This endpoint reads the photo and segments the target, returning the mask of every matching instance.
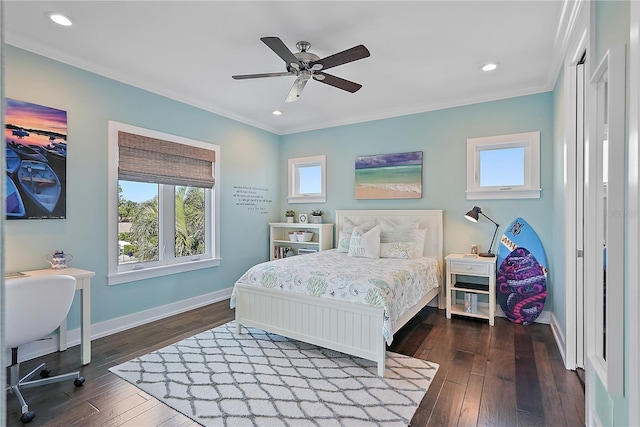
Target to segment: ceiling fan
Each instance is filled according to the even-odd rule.
[[[286,76],[293,76],[297,77],[285,101],[290,102],[298,100],[307,82],[312,79],[352,93],[358,91],[362,85],[321,71],[361,59],[369,57],[370,53],[365,46],[361,45],[339,52],[321,59],[309,51],[311,44],[305,41],[300,41],[295,45],[300,52],[292,53],[278,37],[262,37],[261,40],[281,58],[285,61],[287,72],[281,72],[240,75],[234,75],[233,78],[238,80],[245,79]]]

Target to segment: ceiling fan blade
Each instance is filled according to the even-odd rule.
[[[273,77],[286,76],[295,75],[294,73],[288,72],[275,72],[273,73],[249,74],[243,75],[236,75],[232,76],[232,78],[237,80],[246,79],[261,78],[268,77]]]
[[[362,85],[333,75],[321,72],[315,72],[314,76],[324,77],[315,79],[322,83],[324,83],[346,91],[353,93],[359,90],[362,86]]]
[[[309,76],[305,75],[300,75],[296,80],[293,85],[288,95],[285,100],[285,102],[293,102],[298,100],[305,86],[309,79]]]
[[[329,56],[316,61],[312,64],[321,64],[323,70],[324,70],[341,65],[361,59],[371,56],[367,48],[363,45],[359,45],[352,48],[346,50]]]
[[[294,55],[278,37],[262,37],[260,40],[262,41],[280,57],[284,60],[287,66],[292,65],[299,69],[299,62],[298,58]]]

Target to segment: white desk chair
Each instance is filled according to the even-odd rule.
[[[9,378],[10,382],[7,388],[15,395],[21,405],[22,414],[20,419],[24,423],[30,423],[35,416],[35,412],[29,410],[28,406],[20,391],[21,388],[28,388],[73,378],[75,387],[83,386],[85,379],[77,372],[50,377],[50,370],[44,368],[44,362],[21,379],[19,377],[18,347],[37,340],[45,338],[59,326],[67,315],[72,304],[76,288],[76,279],[70,276],[60,275],[58,276],[17,278],[5,280],[5,312],[4,316],[5,334],[5,346],[12,350],[12,361]],[[41,379],[29,380],[40,370]]]

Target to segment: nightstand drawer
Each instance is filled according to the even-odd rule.
[[[460,261],[453,261],[453,259],[450,263],[450,274],[457,274],[480,275],[485,276],[489,274],[489,270],[490,266],[487,264],[482,264]]]

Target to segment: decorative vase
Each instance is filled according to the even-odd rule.
[[[322,222],[322,217],[320,216],[313,216],[312,214],[311,219],[311,223],[314,224],[321,224]]]
[[[64,269],[68,268],[67,263],[73,259],[72,255],[68,253],[66,254],[61,251],[57,251],[53,254],[49,254],[45,256],[45,260],[50,264],[50,268],[55,270],[60,269]]]
[[[288,223],[292,223],[294,222],[294,218],[292,217],[286,217],[286,222]]]

